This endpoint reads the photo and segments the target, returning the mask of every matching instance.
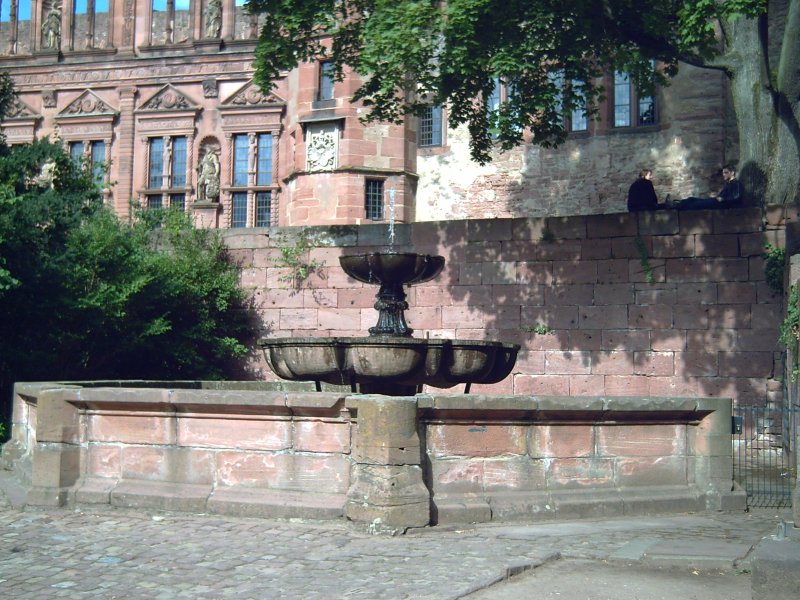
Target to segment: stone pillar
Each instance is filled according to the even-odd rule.
[[[62,506],[68,503],[73,486],[80,477],[82,457],[80,444],[83,436],[80,412],[69,400],[78,400],[80,391],[76,390],[62,389],[44,390],[39,396],[37,402],[36,444],[33,451],[33,463],[30,488],[27,495],[27,503],[33,505]]]
[[[690,482],[693,475],[695,486],[704,493],[707,510],[746,510],[746,492],[735,485],[733,481],[733,467],[731,457],[731,430],[732,400],[728,398],[715,398],[711,397],[698,399],[697,410],[710,412],[697,425],[689,426],[688,437],[690,456]]]
[[[393,397],[378,395],[350,396],[346,401],[346,408],[356,412],[356,435],[353,457],[355,468],[345,507],[345,516],[351,521],[366,528],[369,533],[395,535],[413,527],[424,527],[430,524],[430,493],[424,482],[421,464],[421,446],[417,428],[417,402],[415,397]]]
[[[133,163],[134,157],[135,130],[134,117],[134,107],[136,88],[132,86],[125,86],[118,90],[120,103],[119,110],[118,142],[117,159],[118,179],[114,193],[115,203],[114,210],[118,216],[125,217],[129,215],[130,209],[130,202],[134,197],[134,167]]]

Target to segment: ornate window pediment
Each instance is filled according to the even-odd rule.
[[[27,143],[31,143],[34,139],[34,131],[36,124],[42,117],[25,102],[15,95],[8,109],[5,119],[0,126],[7,139],[8,144]]]
[[[30,106],[15,95],[10,105],[6,114],[6,120],[35,119],[40,117]]]
[[[249,107],[285,105],[285,100],[271,92],[265,94],[252,80],[244,85],[222,103],[222,106],[226,108],[241,107]]]
[[[70,103],[62,110],[57,114],[56,119],[75,117],[86,117],[91,116],[113,118],[119,113],[107,103],[90,90],[87,90]]]
[[[169,84],[164,86],[160,89],[147,100],[140,105],[138,111],[199,111],[200,107],[187,96]]]

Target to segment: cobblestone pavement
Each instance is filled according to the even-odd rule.
[[[371,536],[354,531],[341,522],[280,521],[103,508],[17,510],[0,497],[0,598],[128,598],[346,599],[459,598],[503,580],[506,576],[559,558],[670,563],[731,568],[735,561],[745,560],[751,547],[775,529],[778,519],[774,513],[729,513],[584,521],[470,526],[466,528],[431,528],[392,538]]]

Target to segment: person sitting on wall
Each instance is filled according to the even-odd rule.
[[[628,210],[632,212],[650,210],[657,210],[659,208],[658,199],[652,181],[652,169],[642,169],[637,179],[629,188],[627,202]]]
[[[736,168],[732,165],[727,165],[722,170],[722,175],[725,182],[723,188],[719,192],[708,197],[690,197],[674,203],[674,208],[678,210],[694,210],[728,208],[741,206],[742,202],[742,188],[741,183],[736,177]]]

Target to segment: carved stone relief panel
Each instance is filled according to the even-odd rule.
[[[306,131],[306,170],[311,171],[329,171],[335,169],[338,165],[339,122],[328,122],[326,123],[316,123],[308,125]]]

